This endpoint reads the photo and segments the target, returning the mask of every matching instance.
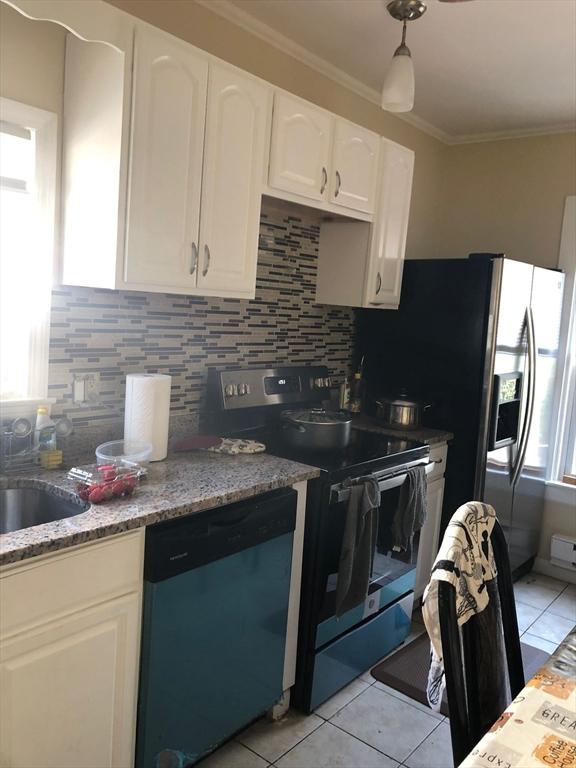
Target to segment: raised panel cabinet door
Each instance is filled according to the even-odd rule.
[[[0,645],[0,765],[4,768],[128,768],[133,765],[138,669],[140,609],[139,593],[133,593],[65,617],[5,641]]]
[[[367,277],[364,306],[397,308],[399,304],[410,206],[414,161],[414,152],[393,142],[382,138],[380,170],[380,185],[379,196],[370,254],[370,261]]]
[[[265,135],[270,95],[265,85],[235,70],[215,64],[210,69],[201,211],[198,286],[213,292],[222,291],[224,295],[253,296],[255,289],[263,169],[265,150]]]
[[[159,33],[137,28],[136,34],[128,212],[127,242],[124,278],[127,282],[164,290],[171,286],[196,288],[197,278],[198,241],[208,66],[208,62],[188,46]]]
[[[343,120],[336,120],[331,168],[330,201],[357,210],[371,213],[375,210],[376,187],[380,138],[377,134]]]
[[[269,186],[317,200],[327,200],[330,169],[329,168],[332,121],[331,115],[318,108],[282,93],[275,93],[269,176]]]
[[[441,520],[445,478],[440,478],[428,483],[427,490],[427,516],[420,533],[414,598],[420,598],[430,580],[431,570],[439,548],[439,533]]]

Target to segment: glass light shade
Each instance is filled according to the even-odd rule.
[[[382,94],[382,100],[381,104],[383,109],[393,112],[407,112],[412,110],[414,103],[415,83],[413,62],[410,55],[403,54],[399,55],[394,55],[385,78]]]

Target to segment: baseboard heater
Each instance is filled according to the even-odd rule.
[[[553,534],[551,538],[551,555],[550,560],[552,564],[561,567],[576,571],[576,538],[560,534]]]

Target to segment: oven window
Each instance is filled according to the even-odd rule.
[[[380,610],[408,592],[406,575],[415,571],[418,550],[419,534],[413,536],[412,545],[409,551],[402,553],[393,552],[392,525],[397,511],[400,488],[395,488],[381,494],[378,516],[378,531],[368,592],[369,596],[378,591],[383,591],[379,604]],[[319,571],[318,577],[323,596],[318,619],[318,624],[335,615],[339,563],[347,511],[347,501],[330,505],[323,519],[320,535],[320,556],[318,560]]]

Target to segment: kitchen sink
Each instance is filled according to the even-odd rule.
[[[8,487],[0,488],[0,534],[11,532],[30,527],[71,517],[80,514],[88,509],[90,505],[80,500],[75,500],[73,496],[63,496],[50,489],[30,486],[25,486],[21,480],[17,487]]]

